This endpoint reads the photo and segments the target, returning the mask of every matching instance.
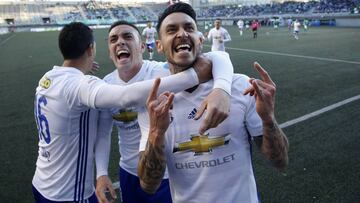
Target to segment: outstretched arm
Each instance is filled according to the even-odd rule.
[[[92,76],[86,76],[80,83],[78,88],[75,92],[69,87],[69,91],[63,90],[69,95],[68,98],[75,98],[80,103],[88,106],[92,108],[122,108],[130,106],[144,106],[146,102],[146,97],[142,96],[148,94],[154,81],[155,80],[149,80],[138,82],[125,86],[114,85],[108,84],[96,77]],[[192,87],[209,78],[208,75],[212,75],[208,68],[209,73],[204,73],[203,70],[195,70],[191,68],[188,70],[162,78],[162,82],[159,88],[160,92],[168,91],[175,92],[179,92]],[[74,103],[73,101],[69,101],[69,103]]]
[[[256,110],[258,114],[262,120],[263,124],[263,136],[254,139],[256,144],[260,147],[262,154],[271,162],[273,166],[281,170],[285,169],[288,164],[288,151],[289,145],[288,140],[286,136],[279,126],[275,118],[274,112],[276,87],[274,82],[271,79],[267,72],[255,61],[254,67],[259,73],[262,79],[262,80],[252,78],[249,80],[251,87],[245,90],[244,95],[249,94],[256,97]]]
[[[145,151],[141,152],[138,165],[138,174],[140,181],[141,186],[144,191],[151,194],[155,193],[160,185],[164,175],[166,166],[165,145],[165,133],[170,123],[169,110],[174,98],[174,94],[169,92],[163,93],[157,97],[157,91],[161,80],[157,79],[154,84],[153,88],[150,93],[147,102],[147,109],[149,113],[150,127],[147,144],[146,145]]]

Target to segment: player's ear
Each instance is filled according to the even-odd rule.
[[[199,38],[201,46],[202,44],[203,46],[204,40],[204,36],[200,35]]]
[[[95,42],[94,42],[90,44],[86,51],[89,57],[90,56],[95,56],[96,54],[96,46]]]
[[[158,53],[163,54],[164,53],[163,50],[163,46],[160,40],[156,40],[156,44],[157,50]]]
[[[146,45],[143,41],[141,44],[141,53],[144,53],[145,51]]]

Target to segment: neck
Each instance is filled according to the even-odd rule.
[[[184,71],[190,68],[191,67],[183,67],[173,64],[172,64],[168,62],[169,66],[169,71],[170,69],[171,74],[176,74]]]
[[[134,66],[129,69],[119,68],[117,68],[118,72],[119,78],[125,82],[127,82],[131,80],[140,70],[142,66],[142,63],[140,63]]]
[[[85,74],[89,73],[88,72],[88,68],[87,64],[84,60],[80,59],[68,59],[64,60],[64,61],[62,65],[64,67],[71,67],[75,68],[79,70]]]
[[[171,74],[174,74],[182,72],[190,68],[192,66],[188,67],[184,67],[178,66],[174,64],[172,64],[168,62],[169,66],[169,71],[170,69]],[[199,86],[197,85],[195,86],[185,90],[186,91],[190,93],[191,93]]]

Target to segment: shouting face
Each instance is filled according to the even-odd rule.
[[[199,35],[197,29],[196,23],[191,17],[184,13],[176,12],[167,16],[163,21],[160,28],[159,33],[159,39],[157,42],[158,53],[164,53],[170,65],[170,70],[172,69],[171,66],[176,69],[175,72],[179,72],[188,68],[195,62],[196,58],[201,52],[202,40]]]
[[[131,70],[135,68],[140,68],[143,60],[142,55],[144,51],[145,45],[142,43],[140,35],[136,29],[128,25],[118,25],[112,29],[109,33],[108,43],[109,53],[111,59],[118,70]]]

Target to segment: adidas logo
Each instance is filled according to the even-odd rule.
[[[194,119],[196,112],[197,114],[197,109],[195,108],[189,113],[188,118],[189,119]]]

